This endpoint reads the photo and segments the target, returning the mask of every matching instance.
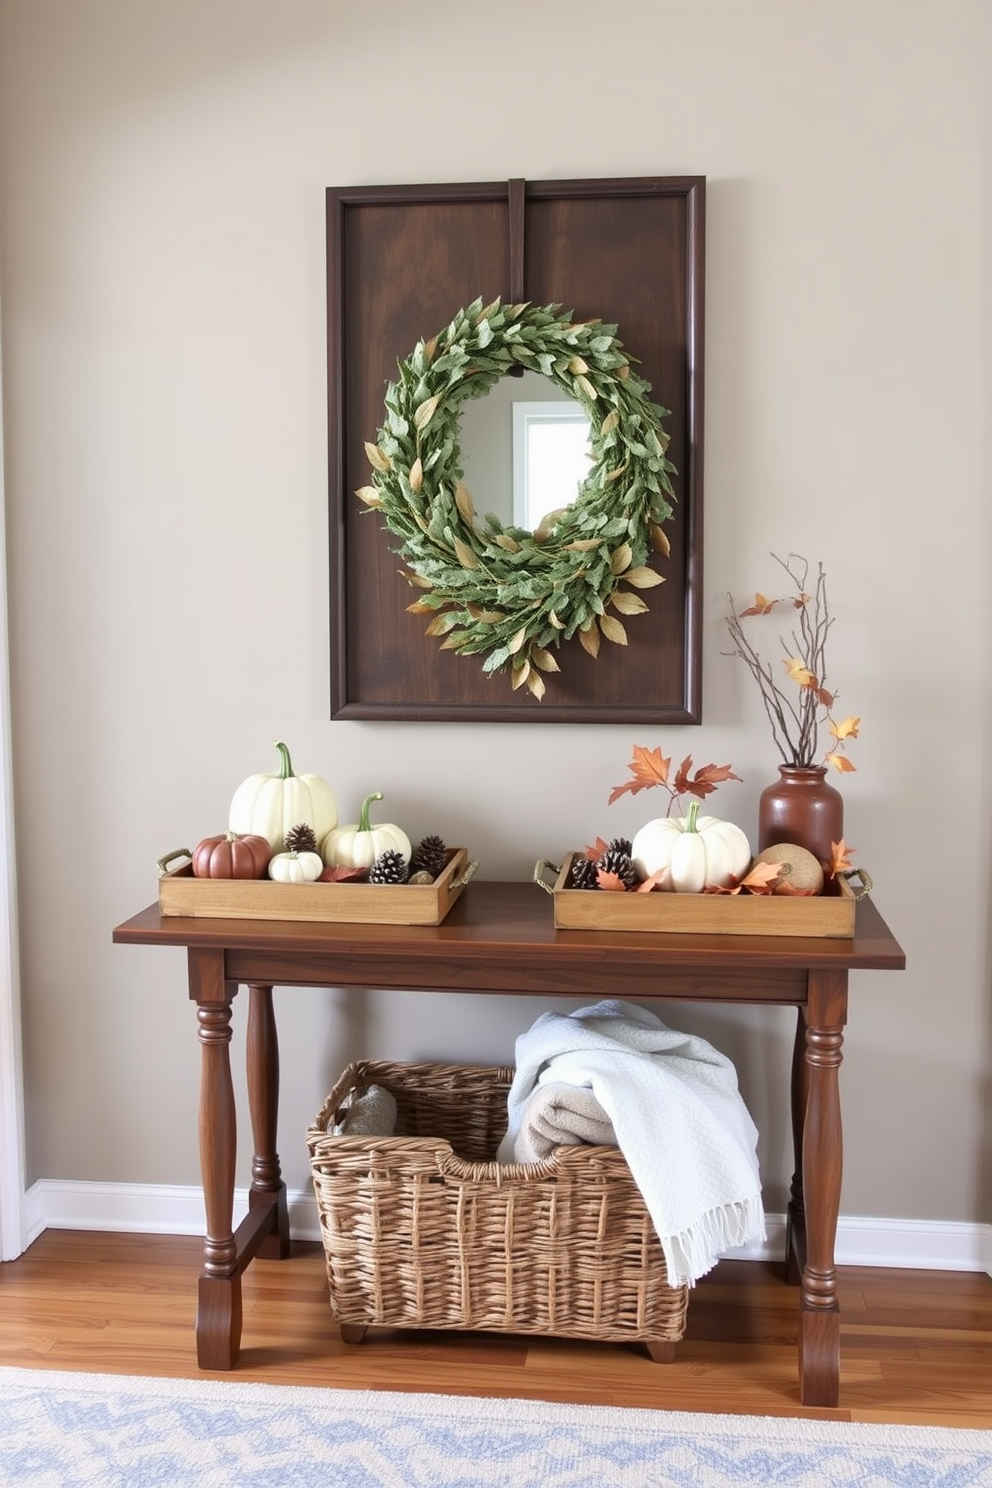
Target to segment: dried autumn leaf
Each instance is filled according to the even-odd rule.
[[[600,432],[601,438],[612,432],[618,426],[620,419],[619,409],[613,409],[604,419],[600,428]]]
[[[456,487],[455,500],[457,508],[466,523],[471,527],[475,521],[475,512],[474,505],[469,489],[460,481]]]
[[[826,869],[826,878],[834,878],[841,873],[851,871],[854,866],[850,855],[857,850],[848,846],[843,838],[838,842],[831,842],[831,857]]]
[[[510,655],[516,655],[520,650],[526,641],[527,633],[526,626],[520,628],[508,644],[507,648]]]
[[[817,699],[825,708],[829,709],[832,705],[834,701],[834,694],[825,688],[819,686],[814,689]]]
[[[611,602],[620,613],[627,615],[635,615],[647,612],[649,607],[640,597],[625,590],[617,590],[610,596]]]
[[[856,771],[856,766],[844,755],[834,752],[825,754],[824,761],[835,769],[841,772],[851,773]]]
[[[546,687],[544,682],[538,671],[530,669],[526,679],[526,684],[530,692],[540,701],[545,694]]]
[[[607,891],[618,892],[627,892],[627,887],[623,880],[617,874],[599,869],[596,875],[599,888]]]
[[[530,675],[530,662],[525,660],[519,667],[513,667],[511,675],[511,681],[512,689],[516,690],[527,681]]]
[[[414,425],[418,431],[423,431],[429,423],[437,409],[441,398],[441,394],[434,394],[418,406],[414,413]]]
[[[544,671],[556,673],[560,672],[560,668],[553,654],[545,648],[534,646],[531,652],[531,658],[535,666]]]
[[[410,469],[409,476],[409,484],[412,491],[418,493],[421,491],[423,483],[423,466],[421,458],[418,456],[414,461]]]
[[[424,589],[431,589],[434,587],[432,581],[424,576],[411,570],[397,570],[412,586]]]
[[[602,615],[599,619],[600,630],[605,638],[617,645],[626,646],[628,642],[626,630],[620,622],[610,615]]]
[[[594,659],[598,657],[600,646],[600,637],[598,628],[594,616],[589,625],[583,627],[579,632],[579,641],[585,651]]]
[[[576,354],[569,359],[568,366],[568,370],[575,375],[586,374],[589,372],[589,365],[580,355]]]
[[[363,867],[353,867],[341,865],[333,865],[324,869],[319,878],[318,882],[343,882],[362,879],[367,877],[368,869]]]
[[[665,582],[665,578],[649,567],[642,565],[627,570],[624,574],[624,581],[635,588],[643,589],[657,586]]]
[[[478,605],[473,603],[466,607],[471,618],[487,625],[496,625],[501,623],[508,617],[501,611],[485,609]]]
[[[591,402],[598,400],[598,392],[596,388],[585,375],[580,374],[576,378],[576,382],[579,388]]]
[[[520,551],[520,544],[506,533],[500,533],[494,537],[493,541],[500,547],[506,551],[514,553]]]
[[[597,837],[595,843],[584,848],[584,853],[587,859],[594,862],[598,860],[608,849],[609,843],[600,837]]]
[[[632,562],[633,552],[629,543],[622,544],[612,553],[610,563],[611,570],[614,575],[619,575],[629,568]]]
[[[814,687],[818,684],[814,673],[810,671],[801,658],[793,657],[787,657],[782,661],[791,680],[801,687]]]
[[[649,892],[657,888],[664,888],[665,883],[669,876],[669,871],[667,867],[661,867],[654,873],[637,884],[634,892]]]
[[[356,490],[355,494],[366,505],[372,508],[379,508],[382,504],[381,496],[377,488],[373,486],[364,486]]]
[[[778,601],[770,600],[760,593],[756,593],[753,604],[739,613],[743,617],[768,614],[772,611]]]
[[[653,549],[666,557],[671,555],[671,547],[670,542],[663,528],[655,523],[650,523],[650,539]]]
[[[838,723],[830,721],[829,731],[838,742],[842,741],[848,738],[857,738],[859,735],[860,717],[849,717]]]
[[[420,614],[431,613],[435,610],[435,606],[425,601],[416,601],[405,607],[407,612],[415,615]]]
[[[675,794],[692,794],[703,800],[714,791],[719,784],[727,780],[740,780],[729,765],[719,766],[711,763],[697,769],[694,776],[689,775],[693,762],[691,757],[686,757],[680,766],[674,784]]]
[[[454,537],[454,544],[455,553],[462,567],[469,569],[477,569],[479,565],[478,557],[473,548],[458,537]]]
[[[727,885],[708,885],[702,892],[716,894],[739,895],[745,892],[756,895],[770,895],[779,891],[780,880],[784,870],[784,864],[760,863],[755,865],[741,878],[732,875]]]
[[[390,458],[377,445],[370,442],[365,442],[365,451],[371,465],[381,472],[387,472],[393,468]]]
[[[635,795],[644,789],[656,786],[667,786],[672,758],[663,756],[659,747],[650,750],[643,746],[634,745],[632,758],[628,766],[632,778],[621,785],[613,788],[607,802],[611,804],[628,792]]]

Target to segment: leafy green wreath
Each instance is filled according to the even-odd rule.
[[[670,545],[661,524],[672,516],[674,466],[664,456],[670,439],[660,422],[668,412],[649,401],[650,385],[635,372],[613,326],[597,321],[575,323],[558,306],[504,305],[498,299],[483,308],[481,297],[457,313],[449,325],[399,363],[399,379],[386,387],[386,419],[375,443],[366,443],[373,484],[356,492],[367,507],[380,511],[407,565],[405,576],[421,593],[407,610],[432,617],[425,633],[442,638],[441,648],[464,654],[484,654],[483,671],[490,673],[510,667],[514,689],[524,684],[539,699],[546,690],[541,674],[561,671],[552,652],[577,634],[585,650],[595,658],[602,638],[624,646],[628,636],[618,615],[635,616],[649,608],[639,593],[664,581],[646,562],[651,548],[667,557]],[[582,405],[591,421],[591,469],[572,505],[546,516],[533,533],[488,515],[479,520],[464,484],[458,414],[465,401],[485,395],[514,365],[541,373]]]

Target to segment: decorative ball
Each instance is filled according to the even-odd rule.
[[[791,888],[818,895],[824,887],[824,874],[822,866],[814,854],[799,845],[787,843],[779,843],[764,849],[754,859],[754,863],[782,864],[786,866],[781,877]],[[784,892],[777,884],[772,893]]]

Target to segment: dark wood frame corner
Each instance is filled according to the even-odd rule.
[[[701,679],[705,179],[701,177],[638,178],[337,188],[327,190],[327,274],[331,719],[418,721],[683,724],[700,722]],[[442,651],[405,608],[411,598],[390,536],[353,493],[369,481],[365,445],[382,425],[384,388],[419,339],[433,334],[479,296],[564,305],[581,319],[597,317],[614,324],[668,415],[678,505],[669,532],[673,554],[660,565],[667,583],[651,591],[649,612],[630,622],[627,647],[608,645],[597,661],[570,642],[542,702],[511,688],[508,676],[485,676],[477,659]]]

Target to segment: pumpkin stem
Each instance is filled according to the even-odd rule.
[[[295,777],[288,748],[284,742],[276,741],[274,747],[280,752],[280,771],[277,779],[284,780]]]
[[[380,801],[384,798],[381,792],[373,792],[364,799],[361,808],[358,829],[359,832],[368,832],[372,829],[370,827],[369,812],[370,806],[373,801]]]
[[[683,826],[683,831],[687,833],[698,833],[697,820],[700,804],[699,799],[694,799],[690,802]]]

